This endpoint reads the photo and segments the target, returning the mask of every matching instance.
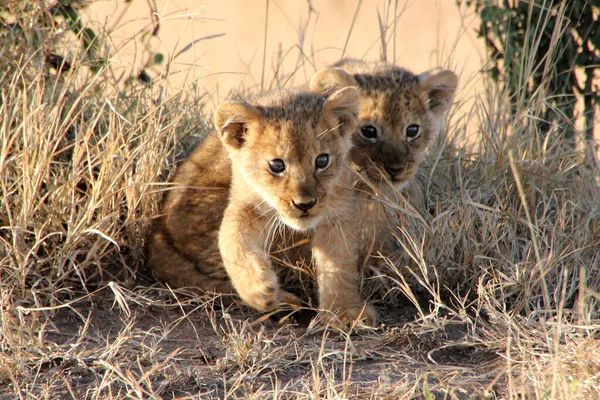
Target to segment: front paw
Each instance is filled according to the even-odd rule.
[[[250,282],[242,282],[236,285],[237,292],[245,303],[254,308],[263,311],[268,311],[276,308],[280,300],[280,290],[276,275],[271,271],[264,271],[263,274]]]
[[[376,310],[368,304],[364,304],[364,305],[348,309],[341,315],[341,319],[344,324],[348,325],[352,325],[357,323],[361,323],[367,326],[372,327],[376,327],[378,324],[378,315]]]
[[[320,317],[322,321],[331,326],[338,329],[345,329],[349,327],[353,327],[360,324],[370,327],[378,327],[378,315],[375,309],[367,304],[364,304],[359,306],[354,307],[343,310],[339,310],[335,312],[327,311],[323,311]]]
[[[288,305],[292,307],[293,308],[297,308],[302,306],[302,300],[301,300],[295,295],[286,291],[282,290],[280,290],[278,300],[279,298],[279,304],[282,305]]]

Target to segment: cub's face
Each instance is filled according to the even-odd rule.
[[[290,227],[299,230],[307,230],[315,227],[327,212],[329,205],[329,195],[347,164],[347,158],[351,144],[351,137],[356,128],[359,97],[356,88],[344,88],[334,93],[326,99],[313,93],[289,93],[283,98],[269,99],[264,106],[252,106],[245,103],[228,102],[221,105],[215,116],[221,139],[228,150],[233,166],[250,190],[258,194],[261,200],[276,210],[280,220]]]
[[[356,61],[340,62],[340,67],[353,74],[355,85],[360,89],[361,101],[358,117],[359,123],[353,138],[353,146],[351,156],[353,166],[373,183],[380,184],[390,183],[399,189],[415,175],[418,166],[431,140],[440,131],[445,114],[451,103],[457,84],[457,76],[452,72],[447,70],[432,74],[415,75],[394,65],[372,64]],[[332,87],[331,83],[313,81],[310,86],[314,89]]]
[[[428,98],[416,77],[398,84],[388,77],[380,77],[365,75],[356,77],[361,85],[361,93],[364,93],[359,112],[359,125],[353,138],[354,146],[351,155],[355,167],[371,181],[379,183],[389,181],[395,186],[400,186],[414,176],[417,168],[431,139],[438,133],[441,123],[441,118],[432,113],[428,106]]]

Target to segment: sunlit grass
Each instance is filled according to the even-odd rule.
[[[128,87],[112,82],[107,69],[82,77],[76,68],[60,74],[39,64],[42,43],[21,42],[4,31],[0,48],[18,45],[21,56],[0,59],[0,269],[0,394],[25,398],[65,397],[80,398],[190,398],[194,395],[237,398],[399,398],[482,396],[489,398],[597,398],[600,385],[599,315],[600,287],[600,217],[598,177],[600,171],[588,147],[565,145],[558,129],[542,135],[538,130],[538,106],[545,98],[520,99],[516,114],[500,88],[488,80],[466,116],[451,115],[448,130],[432,148],[418,179],[427,199],[424,211],[402,203],[402,224],[395,233],[400,246],[384,270],[369,270],[363,287],[377,303],[385,324],[383,329],[342,334],[303,325],[278,327],[243,306],[222,306],[220,296],[197,297],[183,291],[173,292],[155,283],[144,268],[144,241],[149,219],[157,213],[165,182],[181,158],[183,142],[208,131],[200,99],[188,96],[165,98],[158,90],[133,81]],[[466,138],[467,126],[477,126],[478,138]],[[274,88],[287,82],[260,78]],[[383,38],[395,28],[391,25],[381,31]],[[381,21],[394,21],[387,13]]]

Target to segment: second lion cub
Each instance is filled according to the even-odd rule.
[[[300,234],[310,236],[317,274],[320,308],[333,312],[346,323],[364,317],[370,325],[376,322],[376,312],[362,301],[359,292],[358,256],[360,224],[355,218],[359,214],[352,188],[352,173],[348,159],[352,134],[356,128],[359,97],[357,88],[347,87],[336,91],[327,98],[313,93],[290,90],[277,92],[257,99],[252,105],[244,102],[224,102],[215,112],[215,127],[231,161],[231,180],[230,197],[219,232],[219,247],[225,268],[235,289],[244,301],[255,308],[262,310],[274,309],[280,302],[295,303],[297,298],[279,287],[277,276],[271,264],[269,252],[273,243],[287,236]]]

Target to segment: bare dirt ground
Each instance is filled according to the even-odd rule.
[[[100,388],[107,397],[134,392],[140,397],[183,398],[250,398],[280,391],[282,398],[295,398],[301,394],[310,398],[386,398],[411,397],[405,390],[430,393],[433,398],[481,398],[498,391],[502,380],[495,381],[501,359],[493,352],[478,344],[477,335],[465,324],[448,315],[438,318],[429,329],[425,329],[416,307],[410,304],[379,308],[383,323],[379,329],[357,328],[350,332],[327,330],[311,323],[313,312],[305,310],[290,314],[283,312],[266,318],[244,306],[234,304],[227,307],[220,305],[220,298],[195,298],[180,294],[178,301],[169,290],[139,286],[131,292],[112,283],[85,298],[52,312],[41,340],[52,354],[38,369],[39,379],[32,392],[42,394],[44,386],[63,387],[54,394],[60,398],[84,398],[88,391]],[[4,387],[2,398],[10,398],[10,387]]]

